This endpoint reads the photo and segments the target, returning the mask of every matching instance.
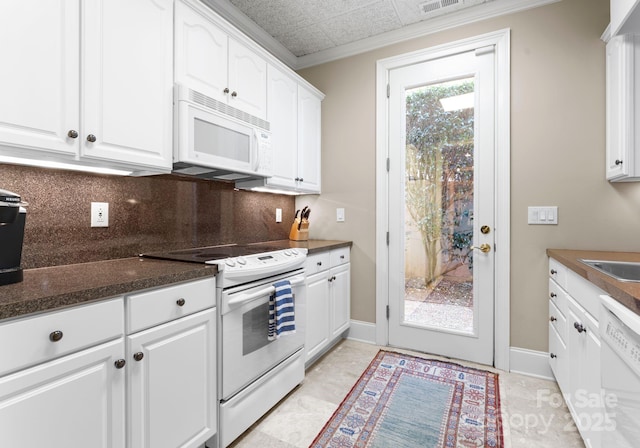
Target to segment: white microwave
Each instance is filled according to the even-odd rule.
[[[174,106],[176,117],[173,172],[205,178],[228,180],[234,181],[270,177],[272,173],[271,135],[268,122],[181,85],[176,85]]]

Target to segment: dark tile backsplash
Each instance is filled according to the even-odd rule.
[[[269,241],[288,238],[290,225],[294,217],[295,199],[290,196],[234,190],[233,184],[167,175],[143,177],[119,177],[0,164],[0,188],[18,193],[28,202],[22,265],[25,269],[129,257],[145,252],[221,244]],[[90,202],[109,202],[109,228],[90,228]],[[275,223],[275,208],[283,209],[283,222]]]

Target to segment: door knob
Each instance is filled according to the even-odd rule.
[[[471,246],[471,249],[477,249],[484,253],[486,253],[490,252],[491,248],[491,247],[489,244],[485,243],[483,245],[482,243],[479,247],[475,246]]]

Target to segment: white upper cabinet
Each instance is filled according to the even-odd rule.
[[[11,60],[11,69],[0,72],[0,94],[4,100],[0,113],[0,143],[3,153],[37,158],[52,157],[62,160],[89,160],[96,165],[169,171],[171,160],[172,126],[173,0],[142,0],[134,2],[123,0],[54,0],[47,1],[0,2],[0,58],[7,63]]]
[[[201,93],[222,102],[226,102],[227,97],[224,91],[227,87],[227,34],[212,23],[210,19],[202,13],[193,9],[182,2],[178,1],[175,6],[175,81]]]
[[[126,161],[138,166],[170,168],[172,157],[172,115],[171,111],[173,79],[173,0],[92,0],[83,2],[83,41],[81,58],[83,78],[81,104],[84,120],[81,126],[80,145],[81,156],[103,160]]]
[[[640,36],[627,35],[613,37],[607,44],[606,51],[606,178],[611,181],[640,181],[640,130],[635,127],[636,116],[640,117],[640,88],[636,84],[636,78],[640,72]]]
[[[640,5],[640,0],[610,0],[610,29],[612,36],[630,33],[640,32],[640,8],[637,7]]]
[[[269,64],[268,71],[268,89],[267,118],[271,126],[272,138],[273,176],[267,180],[268,184],[295,189],[298,168],[297,163],[297,131],[298,119],[297,115],[298,99],[298,85],[296,81],[286,74]]]
[[[266,119],[267,87],[267,65],[266,61],[258,56],[246,47],[233,39],[229,37],[229,63],[229,105],[230,105],[262,119]]]
[[[60,155],[74,156],[77,152],[77,141],[68,137],[66,133],[79,127],[80,25],[78,18],[80,13],[78,0],[53,0],[45,1],[25,0],[0,2],[0,58],[3,62],[4,69],[0,71],[0,96],[2,103],[0,110],[0,144],[17,147],[18,151],[35,148]]]
[[[296,180],[300,191],[312,193],[320,193],[321,183],[321,100],[311,91],[299,85],[298,90],[298,176]]]
[[[267,62],[250,49],[232,37],[223,29],[215,23],[216,17],[204,7],[192,7],[182,2],[177,2],[176,6],[175,27],[176,31],[175,46],[176,61],[175,68],[175,81],[214,99],[261,119],[266,119],[267,75]]]

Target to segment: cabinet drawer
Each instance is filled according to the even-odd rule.
[[[34,365],[102,343],[122,336],[124,332],[124,313],[122,297],[89,305],[85,305],[32,317],[27,317],[0,325],[0,357],[0,376],[10,372]]]
[[[556,260],[550,257],[549,262],[549,274],[550,278],[554,279],[562,288],[566,288],[566,284],[567,268]]]
[[[600,295],[605,294],[605,292],[581,276],[570,270],[567,275],[567,285],[566,289],[567,293],[577,301],[586,311],[592,315],[596,322],[599,320],[600,308]]]
[[[566,316],[567,310],[567,293],[554,281],[551,278],[549,281],[549,299],[554,302],[556,307],[560,310],[560,312]]]
[[[327,251],[308,256],[305,263],[305,267],[306,275],[312,275],[319,272],[326,270],[330,268],[331,258],[331,253]]]
[[[332,267],[340,265],[345,263],[349,263],[350,259],[350,247],[345,247],[343,248],[335,249],[331,251],[331,265]]]
[[[559,310],[554,302],[551,299],[549,302],[549,322],[552,327],[556,330],[562,340],[566,342],[566,327],[567,329],[566,320],[566,316]]]
[[[559,386],[562,391],[567,391],[569,375],[569,361],[567,357],[568,353],[565,344],[550,322],[549,327],[549,364],[555,376]]]
[[[134,294],[126,297],[127,319],[127,335],[157,325],[215,306],[215,277],[204,279]]]

